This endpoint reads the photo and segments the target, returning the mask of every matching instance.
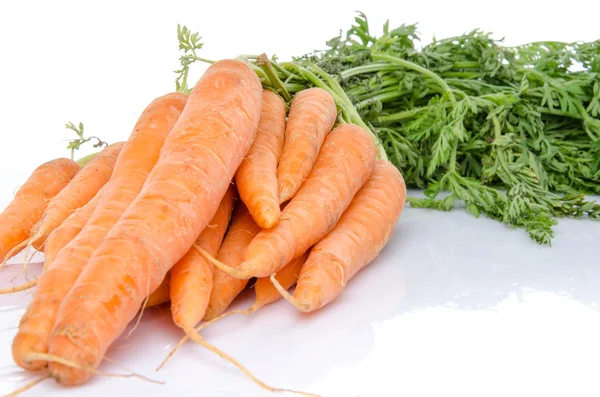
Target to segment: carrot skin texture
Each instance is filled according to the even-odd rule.
[[[62,248],[75,238],[83,228],[91,216],[104,189],[103,186],[98,192],[88,203],[76,210],[68,217],[55,229],[48,235],[44,245],[44,270],[48,268]]]
[[[260,114],[262,86],[254,71],[244,62],[233,60],[220,60],[211,65],[195,86],[181,116],[165,142],[159,160],[153,169],[140,193],[100,245],[62,304],[49,344],[49,353],[88,366],[97,367],[109,346],[122,332],[135,315],[146,296],[159,285],[167,272],[191,247],[197,237],[212,219],[237,169],[250,147],[255,136]],[[91,376],[90,372],[51,362],[49,366],[50,372],[61,384],[71,385],[85,383]]]
[[[214,266],[202,256],[194,246],[171,269],[170,295],[172,316],[175,324],[185,330],[194,326],[202,320],[209,302],[213,285]],[[230,185],[210,223],[197,238],[195,244],[215,256],[218,251],[228,227],[235,198],[235,185]]]
[[[230,227],[217,254],[217,260],[218,260],[230,266],[236,266],[241,263],[243,251],[257,234],[261,230],[252,217],[247,208],[243,203],[239,202],[235,209]],[[209,302],[203,320],[210,320],[224,312],[229,306],[235,298],[245,287],[248,280],[243,280],[232,277],[219,269],[215,269],[213,279],[213,287],[211,291]]]
[[[244,203],[257,224],[264,229],[270,228],[276,225],[279,220],[280,212],[277,179],[277,167],[283,149],[286,113],[285,102],[276,94],[267,90],[263,90],[262,97],[262,109],[257,134],[252,146],[236,172],[236,185],[241,199]]]
[[[32,244],[36,249],[40,249],[43,245],[48,235],[55,229],[70,215],[77,209],[83,206],[93,198],[96,194],[109,180],[118,156],[125,142],[118,142],[108,146],[98,154],[84,167],[75,176],[64,189],[59,192],[50,202],[41,220],[36,225],[32,231]]]
[[[14,198],[0,215],[0,262],[4,260],[8,252],[15,246],[23,242],[30,237],[32,228],[42,217],[51,199],[64,189],[80,170],[80,166],[75,162],[66,158],[60,158],[44,163],[36,168],[16,193]]]
[[[373,140],[368,132],[354,124],[346,124],[337,127],[327,136],[313,170],[293,198],[283,210],[280,221],[276,227],[266,230],[262,230],[244,251],[243,262],[234,275],[239,278],[265,277],[278,271],[294,258],[302,254],[323,237],[333,228],[356,193],[369,176],[375,163],[376,150]]]
[[[316,160],[326,135],[331,131],[337,117],[337,110],[334,100],[328,92],[318,87],[303,90],[296,94],[290,105],[289,117],[285,128],[285,142],[277,172],[278,191],[280,203],[287,201],[295,194],[312,169]]]
[[[46,353],[48,349],[48,342],[61,303],[69,292],[95,250],[141,189],[147,176],[156,162],[166,137],[175,123],[186,103],[186,95],[179,93],[172,93],[156,99],[146,107],[135,126],[132,134],[122,149],[110,179],[101,195],[94,211],[83,229],[58,254],[50,266],[40,276],[34,298],[21,320],[19,329],[12,346],[13,358],[18,365],[26,369],[37,370],[47,364],[40,361],[26,362],[24,358],[28,353]]]
[[[396,167],[387,161],[377,161],[370,177],[357,194],[333,230],[315,245],[302,269],[293,297],[303,306],[306,312],[317,310],[336,299],[350,279],[359,271],[375,259],[389,240],[400,217],[406,200],[406,186],[402,176]]]
[[[250,310],[255,311],[282,298],[282,297],[271,281],[269,276],[258,279],[254,287],[256,295],[254,303],[251,305]],[[276,273],[275,277],[281,286],[287,290],[293,286],[297,281],[302,268],[308,257],[308,251],[294,259]]]
[[[170,301],[170,288],[171,272],[168,272],[165,277],[161,283],[148,297],[147,301],[145,301],[144,307],[147,308],[159,305],[166,302]]]

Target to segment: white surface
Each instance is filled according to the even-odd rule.
[[[493,221],[473,218],[462,210],[447,213],[407,208],[395,233],[380,257],[355,277],[338,300],[313,315],[302,315],[282,300],[257,312],[251,317],[231,317],[204,330],[205,338],[241,361],[263,380],[272,385],[319,393],[327,397],[434,396],[599,396],[596,362],[600,354],[600,299],[600,222],[565,220],[559,224],[553,248],[541,247],[530,241],[522,231],[511,230]],[[181,335],[165,310],[153,309],[144,314],[140,326],[129,339],[118,339],[108,356],[138,373],[167,382],[161,386],[139,380],[95,377],[91,382],[77,389],[65,389],[47,381],[23,396],[75,396],[104,397],[108,395],[170,396],[181,395],[267,397],[273,395],[257,387],[239,371],[201,347],[188,342],[158,374],[154,370]],[[32,377],[12,364],[9,346],[19,317],[30,300],[26,293],[1,297],[0,325],[0,394],[5,394]],[[0,275],[0,285],[6,285],[20,267],[14,265]],[[101,369],[107,372],[123,372],[121,368],[106,363]],[[252,294],[248,294],[235,307],[247,306]]]
[[[447,213],[407,208],[393,238],[379,259],[353,279],[340,299],[314,315],[301,315],[281,301],[247,318],[230,318],[203,333],[208,340],[239,359],[267,383],[336,397],[423,396],[599,396],[596,365],[600,352],[598,298],[600,287],[600,222],[562,220],[552,248],[536,246],[522,231],[513,231],[491,220],[474,218],[459,210]],[[322,47],[323,42],[351,24],[355,9],[365,11],[377,33],[387,17],[394,24],[418,22],[423,39],[450,36],[479,27],[512,44],[538,40],[597,40],[597,17],[600,7],[596,1],[578,1],[572,8],[547,6],[540,2],[504,1],[401,2],[350,0],[342,5],[313,0],[298,2],[122,2],[0,2],[0,112],[2,116],[0,155],[0,208],[4,208],[18,186],[40,162],[67,154],[62,140],[71,136],[62,126],[68,121],[83,121],[88,132],[112,142],[126,138],[143,108],[154,98],[174,88],[172,70],[177,67],[176,23],[182,23],[201,33],[206,44],[201,56],[216,59],[246,53],[275,53],[284,59]],[[117,341],[109,357],[144,375],[167,382],[160,386],[136,379],[97,378],[77,389],[60,388],[48,380],[23,396],[127,395],[154,396],[194,395],[215,397],[244,396],[269,396],[232,367],[202,348],[188,343],[159,374],[153,370],[182,334],[171,324],[168,311],[149,310],[131,338]],[[28,293],[0,297],[0,394],[6,394],[32,377],[13,365],[9,346],[18,321],[29,300]],[[12,266],[0,274],[0,286],[8,286],[19,267]],[[115,372],[122,370],[107,363],[101,370]]]

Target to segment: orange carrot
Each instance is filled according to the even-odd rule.
[[[98,154],[72,179],[68,185],[51,200],[41,220],[35,226],[31,233],[32,235],[29,244],[37,249],[41,248],[48,235],[55,229],[70,215],[77,209],[85,205],[88,201],[92,199],[104,184],[110,179],[115,163],[125,142],[119,142],[108,146]]]
[[[204,258],[198,251],[196,247],[200,247],[213,255],[217,254],[228,226],[235,197],[235,185],[230,185],[216,213],[210,223],[198,237],[193,247],[171,269],[170,295],[171,299],[171,308],[173,319],[176,325],[187,331],[201,321],[207,308],[213,287],[213,265]]]
[[[211,65],[195,86],[184,110],[162,148],[160,157],[146,181],[142,190],[99,246],[61,305],[49,343],[49,355],[44,356],[49,363],[49,371],[58,382],[65,385],[74,385],[86,382],[100,363],[107,349],[134,317],[149,292],[156,289],[172,266],[191,248],[195,240],[212,219],[234,176],[235,171],[248,151],[255,136],[261,109],[261,84],[256,74],[246,63],[234,60],[222,60]],[[25,361],[43,357],[39,355],[25,356]]]
[[[261,308],[282,298],[282,296],[268,276],[257,280],[254,286],[255,292],[255,299],[252,305],[248,309],[240,310],[234,310],[223,313],[206,321],[195,328],[195,333],[220,320],[225,317],[235,314],[239,314],[250,315]],[[305,253],[299,257],[294,259],[278,272],[275,275],[276,280],[283,288],[287,289],[293,286],[296,282],[303,264],[306,260],[308,256],[308,252]],[[163,361],[157,370],[160,370],[166,363],[194,333],[189,331],[177,344]]]
[[[50,200],[58,194],[73,179],[80,169],[78,163],[66,158],[60,158],[45,163],[37,167],[17,192],[14,198],[4,211],[0,215],[0,260],[4,264],[10,257],[8,253],[16,246],[21,244],[30,237],[31,229],[42,217]]]
[[[345,287],[347,283],[357,272],[375,259],[391,237],[403,209],[406,198],[406,186],[401,174],[392,164],[386,161],[377,161],[370,177],[357,194],[332,231],[315,245],[302,269],[293,297],[283,288],[279,288],[280,292],[301,311],[306,312],[317,310],[334,300]]]
[[[277,179],[277,166],[283,149],[286,112],[285,104],[279,96],[268,90],[263,90],[261,115],[256,137],[252,146],[236,173],[236,183],[240,198],[244,203],[257,224],[262,228],[266,229],[275,226],[279,220],[280,212]]]
[[[265,277],[277,272],[294,258],[299,256],[323,237],[334,227],[356,193],[370,175],[375,161],[376,149],[373,140],[368,132],[354,124],[346,124],[337,127],[328,135],[313,169],[309,176],[287,206],[283,209],[280,221],[276,227],[261,231],[245,249],[242,263],[237,267],[227,266],[207,255],[216,267],[237,278]]]
[[[334,100],[328,92],[318,87],[314,87],[298,92],[291,103],[285,131],[285,142],[277,172],[277,180],[280,203],[287,201],[294,195],[309,174],[313,167],[325,138],[333,127],[337,116],[337,110]]]
[[[161,149],[166,138],[184,107],[187,99],[185,95],[180,93],[174,93],[155,99],[142,113],[129,139],[122,149],[110,179],[85,227],[60,251],[46,271],[40,276],[34,297],[21,321],[19,329],[12,346],[14,360],[21,367],[34,370],[42,368],[45,364],[42,360],[30,362],[26,358],[29,353],[46,353],[48,348],[48,340],[56,319],[57,313],[62,301],[73,286],[94,251],[112,227],[116,224],[131,202],[140,191],[149,173],[157,161]]]
[[[96,207],[98,201],[106,187],[102,187],[94,197],[86,204],[76,210],[55,229],[47,236],[44,246],[44,270],[48,268],[54,260],[61,249],[77,236],[83,228],[91,216]]]
[[[255,222],[253,218],[249,213],[247,208],[242,202],[238,202],[229,228],[217,255],[217,260],[230,266],[234,267],[238,265],[242,262],[243,251],[257,234],[261,230]],[[214,269],[213,284],[207,308],[203,320],[209,320],[219,315],[224,312],[239,293],[245,288],[247,281],[235,278],[218,269]]]

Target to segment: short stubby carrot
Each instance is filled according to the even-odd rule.
[[[71,385],[86,382],[100,363],[107,349],[134,317],[149,292],[157,288],[170,268],[190,249],[201,232],[214,216],[242,160],[247,153],[255,136],[260,116],[262,88],[259,78],[247,63],[235,60],[221,60],[212,64],[193,88],[184,110],[162,148],[160,157],[146,181],[142,190],[99,246],[61,305],[49,343],[49,352],[52,357],[61,357],[63,364],[52,360],[49,365],[50,374],[62,384]],[[78,365],[64,365],[65,359]]]
[[[89,162],[78,173],[63,190],[56,195],[50,202],[42,218],[35,226],[31,233],[32,235],[29,244],[38,249],[42,247],[48,235],[56,228],[70,215],[77,209],[83,206],[96,195],[97,192],[107,183],[111,176],[115,163],[125,142],[118,142],[108,146],[99,153]]]
[[[26,369],[41,369],[46,363],[38,360],[31,362],[26,358],[29,353],[46,353],[49,339],[61,303],[72,287],[95,250],[140,191],[148,175],[156,163],[165,140],[186,104],[187,96],[181,93],[172,93],[156,99],[149,104],[140,116],[127,142],[123,147],[115,165],[112,175],[84,228],[66,246],[62,248],[49,267],[41,274],[34,297],[22,319],[12,347],[13,357],[16,363]]]
[[[239,265],[242,261],[242,256],[244,250],[261,229],[256,223],[246,207],[242,202],[238,202],[229,228],[217,255],[217,260],[232,267]],[[224,312],[229,306],[235,298],[246,286],[247,280],[237,279],[218,269],[214,269],[213,284],[207,308],[203,320],[210,320]]]
[[[236,183],[240,198],[245,204],[257,224],[264,229],[270,228],[276,225],[279,220],[280,210],[277,181],[277,167],[283,149],[286,118],[286,111],[285,104],[279,95],[264,89],[262,96],[262,107],[260,120],[255,140],[247,155],[242,162],[236,173]]]
[[[302,254],[323,237],[334,227],[356,193],[370,175],[375,161],[376,151],[374,141],[366,130],[352,124],[345,124],[337,127],[328,134],[313,169],[301,187],[284,209],[277,227],[261,231],[245,249],[242,262],[237,268],[231,268],[211,258],[217,267],[235,277],[245,279],[253,277],[266,277],[279,270],[294,258]]]
[[[370,177],[357,194],[333,230],[315,245],[301,271],[294,294],[291,300],[288,292],[282,291],[283,295],[303,312],[315,311],[336,299],[348,282],[356,273],[374,260],[389,240],[401,215],[406,199],[406,187],[402,176],[396,167],[387,161],[377,161]]]
[[[0,261],[3,262],[8,259],[7,254],[16,246],[24,242],[30,237],[32,228],[42,217],[51,199],[64,189],[80,170],[80,166],[75,161],[65,158],[59,158],[45,163],[37,167],[22,186],[18,190],[10,203],[0,215]]]
[[[285,130],[285,143],[277,171],[278,190],[280,203],[287,201],[295,194],[312,169],[316,160],[326,135],[331,131],[337,117],[337,111],[335,103],[330,94],[322,88],[314,87],[297,92],[290,105],[289,115]]]
[[[212,255],[216,255],[222,242],[229,223],[236,193],[236,187],[232,184],[228,189],[210,223],[199,235],[193,247],[175,264],[171,270],[170,292],[172,317],[175,324],[186,331],[193,327],[202,320],[209,302],[213,285],[213,265],[205,259],[198,250],[198,248],[204,249]]]
[[[44,245],[44,269],[48,268],[54,260],[59,252],[64,247],[79,234],[91,216],[104,189],[103,186],[98,192],[89,202],[76,210],[48,235]]]

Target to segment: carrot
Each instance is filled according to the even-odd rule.
[[[287,201],[294,195],[309,174],[313,167],[325,138],[333,127],[337,116],[337,110],[334,100],[328,92],[318,87],[314,87],[298,92],[291,103],[285,131],[285,142],[279,165],[277,169],[277,180],[280,203]]]
[[[48,235],[55,229],[70,215],[77,209],[83,206],[93,198],[96,194],[109,180],[115,164],[121,150],[125,142],[119,142],[108,146],[98,154],[72,179],[68,185],[51,200],[42,218],[35,226],[31,232],[32,236],[27,245],[33,246],[37,249],[41,248]]]
[[[65,158],[59,158],[45,163],[37,167],[17,192],[14,198],[7,207],[0,215],[0,258],[2,262],[1,269],[7,260],[16,252],[14,248],[20,245],[30,237],[31,229],[42,217],[51,199],[64,189],[80,170],[80,166],[72,160]]]
[[[370,175],[375,160],[376,150],[373,140],[368,132],[354,124],[345,124],[335,128],[327,137],[311,173],[290,202],[283,210],[280,221],[276,227],[261,231],[245,249],[242,263],[237,267],[228,266],[207,255],[216,267],[237,278],[245,279],[253,277],[264,277],[276,272],[296,257],[300,255],[326,235],[336,224],[356,193]]]
[[[44,270],[50,266],[62,248],[75,238],[84,227],[94,211],[99,200],[105,188],[105,184],[89,202],[76,210],[56,228],[50,233],[46,239],[44,246]]]
[[[235,314],[239,314],[250,315],[261,308],[282,298],[282,296],[268,276],[257,280],[254,286],[255,292],[255,299],[252,305],[248,309],[240,310],[232,310],[213,317],[195,328],[195,333],[220,320],[225,317]],[[308,256],[308,251],[299,257],[294,259],[278,272],[275,275],[277,282],[285,289],[289,288],[295,284],[303,264]],[[170,352],[157,369],[160,370],[166,363],[190,337],[191,333],[187,333]]]
[[[284,297],[290,301],[299,311],[308,312],[317,310],[331,302],[339,295],[349,281],[357,272],[375,259],[389,240],[399,219],[406,200],[406,186],[401,174],[392,164],[386,161],[377,161],[370,177],[357,194],[333,230],[313,247],[307,260],[303,267],[293,296],[274,282]]]
[[[174,323],[186,332],[202,320],[209,302],[213,288],[213,265],[204,258],[198,251],[196,247],[200,247],[213,255],[217,254],[228,226],[235,198],[235,185],[230,185],[216,213],[210,223],[198,237],[193,247],[171,269],[170,295],[171,299],[171,309]]]
[[[111,178],[98,201],[95,209],[85,226],[58,254],[50,266],[43,272],[38,281],[38,286],[33,299],[21,320],[19,329],[12,345],[13,358],[18,365],[26,369],[38,370],[46,364],[42,361],[29,362],[26,358],[29,353],[47,353],[48,341],[61,303],[74,284],[94,251],[140,191],[148,174],[156,163],[162,146],[169,132],[174,125],[186,102],[186,95],[179,93],[173,93],[156,99],[145,109],[135,126],[132,134],[123,148],[115,166]]]
[[[149,293],[157,288],[170,268],[189,250],[200,233],[210,222],[228,188],[236,170],[249,149],[255,136],[261,109],[261,84],[256,74],[246,63],[234,60],[222,60],[212,64],[195,86],[184,110],[162,148],[160,157],[146,181],[142,190],[98,247],[61,305],[49,343],[49,355],[24,355],[25,362],[43,357],[49,362],[49,371],[58,382],[65,385],[81,384],[88,380],[100,363],[108,347],[123,331]]]
[[[277,181],[277,167],[283,148],[286,113],[285,104],[279,96],[268,90],[263,90],[261,115],[256,137],[252,146],[236,173],[235,179],[240,198],[244,203],[257,224],[262,228],[266,229],[275,226],[279,220],[280,212]]]
[[[230,266],[234,267],[238,265],[242,262],[243,251],[257,234],[261,230],[255,222],[253,218],[249,213],[247,208],[242,202],[238,202],[232,220],[230,227],[217,254],[217,260]],[[207,308],[203,320],[209,320],[219,315],[224,312],[239,293],[245,288],[247,281],[235,278],[218,269],[214,269],[213,284]]]

